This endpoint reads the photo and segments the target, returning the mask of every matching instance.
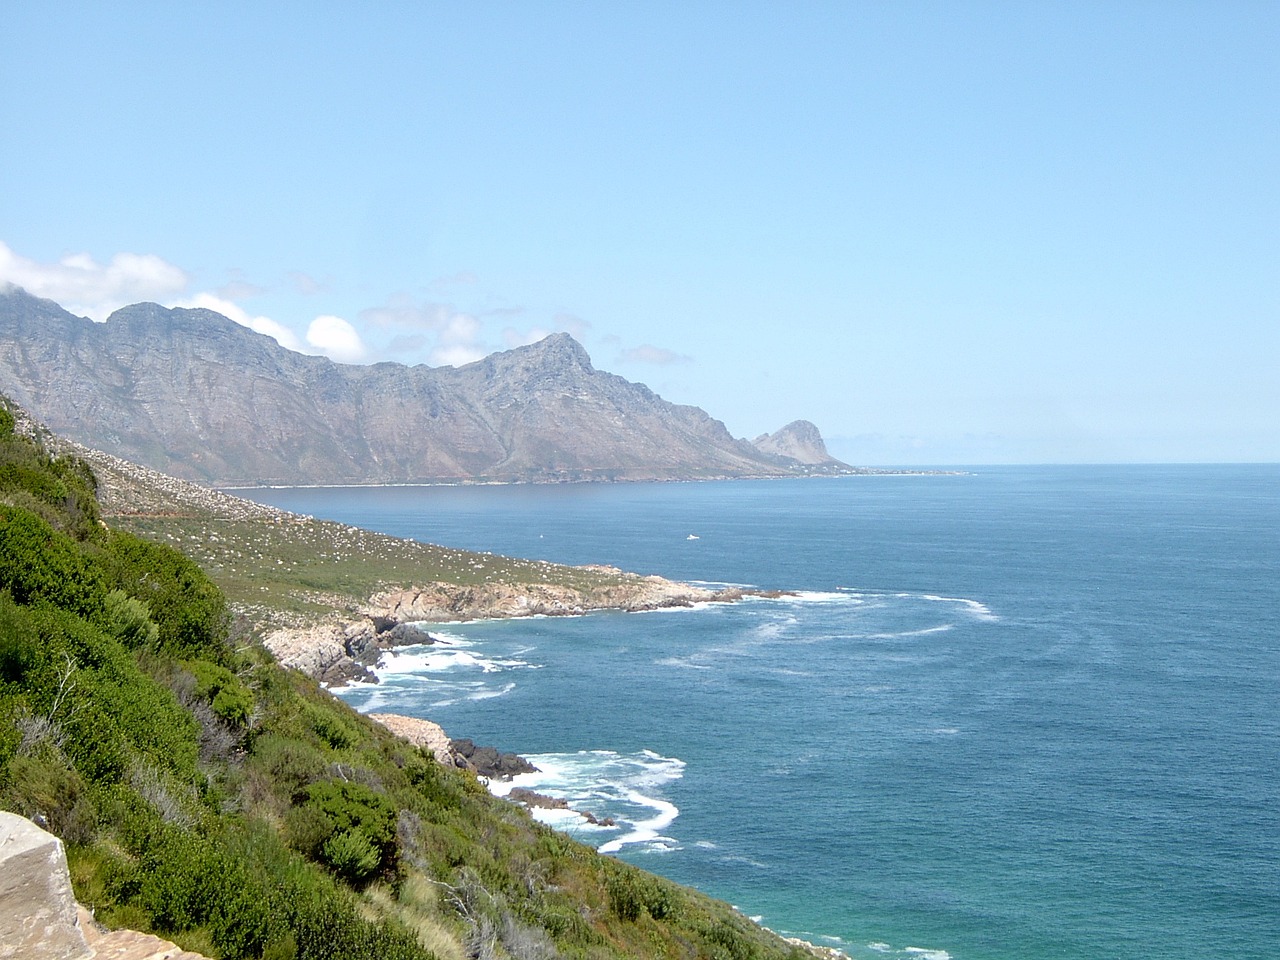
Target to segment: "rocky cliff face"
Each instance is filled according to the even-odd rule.
[[[752,444],[762,453],[809,466],[823,466],[840,465],[839,461],[830,456],[818,428],[811,422],[804,420],[796,420],[772,434],[761,435]]]
[[[458,368],[409,367],[391,362],[359,367],[292,352],[216,313],[138,304],[118,310],[103,325],[71,315],[56,304],[13,288],[0,294],[0,389],[57,432],[93,447],[180,477],[210,483],[370,483],[466,480],[533,481],[782,476],[812,471],[812,463],[732,437],[723,425],[698,408],[668,403],[644,386],[594,369],[584,349],[565,333]],[[828,457],[820,466],[836,472],[843,466]]]

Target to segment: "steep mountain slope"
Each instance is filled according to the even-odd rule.
[[[565,333],[458,368],[409,367],[391,362],[361,367],[294,353],[212,311],[137,304],[121,309],[102,324],[75,317],[54,303],[12,288],[0,294],[0,388],[56,431],[81,442],[180,477],[218,484],[269,482],[310,483],[427,482],[441,480],[539,481],[777,476],[846,470],[837,460],[799,462],[780,449],[764,451],[729,434],[724,425],[696,407],[670,404],[642,385],[595,369],[583,348]]]
[[[804,420],[796,420],[772,434],[763,435],[753,440],[753,445],[763,453],[810,466],[828,466],[839,465],[839,461],[829,455],[818,428],[811,422]]]

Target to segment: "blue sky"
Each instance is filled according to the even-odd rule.
[[[297,348],[358,362],[459,363],[563,329],[574,333],[603,368],[722,418],[735,435],[753,437],[799,417],[815,421],[838,457],[869,464],[1280,460],[1280,5],[1273,3],[489,3],[70,4],[8,4],[0,49],[0,276],[96,319],[134,300],[212,306]]]

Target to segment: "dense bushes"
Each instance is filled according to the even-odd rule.
[[[53,606],[86,618],[97,618],[103,615],[108,585],[101,566],[72,538],[55,530],[49,523],[29,510],[0,503],[0,589],[7,590],[18,604]]]
[[[169,547],[108,529],[99,522],[92,475],[80,460],[49,457],[38,443],[14,435],[12,415],[0,403],[0,807],[43,819],[66,841],[77,894],[105,923],[153,930],[185,946],[225,960],[429,960],[432,956],[510,958],[671,956],[746,957],[779,955],[778,944],[721,906],[595,853],[536,824],[514,806],[491,797],[474,776],[445,768],[321,691],[313,682],[279,668],[259,645],[230,641],[226,602],[198,565]]]
[[[223,643],[228,627],[226,603],[219,590],[193,561],[171,547],[145,540],[124,532],[114,532],[109,540],[104,564],[109,571],[112,584],[146,605],[157,628],[154,646],[175,657],[201,657],[217,662],[226,662],[227,652]]]

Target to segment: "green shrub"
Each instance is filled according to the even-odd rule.
[[[193,561],[170,547],[142,539],[131,534],[115,531],[108,544],[108,563],[115,585],[146,604],[157,627],[156,648],[176,656],[207,659],[224,663],[230,653],[223,642],[230,622],[225,600],[219,590]]]
[[[292,802],[303,799],[307,787],[325,774],[326,762],[319,750],[304,742],[285,738],[272,734],[257,738],[253,745],[250,763],[254,769],[263,771],[272,787]]]
[[[30,818],[38,814],[47,818],[50,831],[69,843],[83,843],[92,838],[96,825],[96,813],[83,779],[60,758],[47,752],[39,756],[14,756],[8,766],[7,784],[2,794],[3,808]]]
[[[145,603],[117,589],[108,592],[105,598],[105,608],[106,628],[108,633],[119,640],[127,647],[134,648],[145,645],[153,646],[158,638],[158,627],[150,618],[150,611]]]
[[[182,665],[193,675],[196,681],[195,695],[210,703],[215,714],[225,722],[234,726],[246,726],[253,712],[254,702],[252,693],[228,668],[206,661],[184,661]]]
[[[52,528],[49,523],[27,510],[0,503],[0,589],[7,590],[18,605],[44,604],[66,610],[87,619],[97,619],[102,616],[107,589],[101,569],[87,558],[74,540]]]
[[[20,685],[28,673],[36,664],[39,658],[28,616],[13,601],[8,592],[0,592],[0,684]]]
[[[379,868],[382,858],[379,851],[368,837],[360,829],[336,831],[324,843],[321,850],[323,859],[340,876],[353,883],[358,884],[368,880]]]
[[[307,787],[307,807],[323,815],[333,829],[330,837],[344,833],[361,835],[378,855],[375,867],[390,871],[395,866],[397,853],[396,834],[397,809],[386,796],[362,784],[344,781],[324,781]],[[343,846],[330,848],[327,839],[320,849],[321,858],[340,873],[344,872],[329,856],[335,850],[347,858],[355,850],[356,841],[345,841]]]

